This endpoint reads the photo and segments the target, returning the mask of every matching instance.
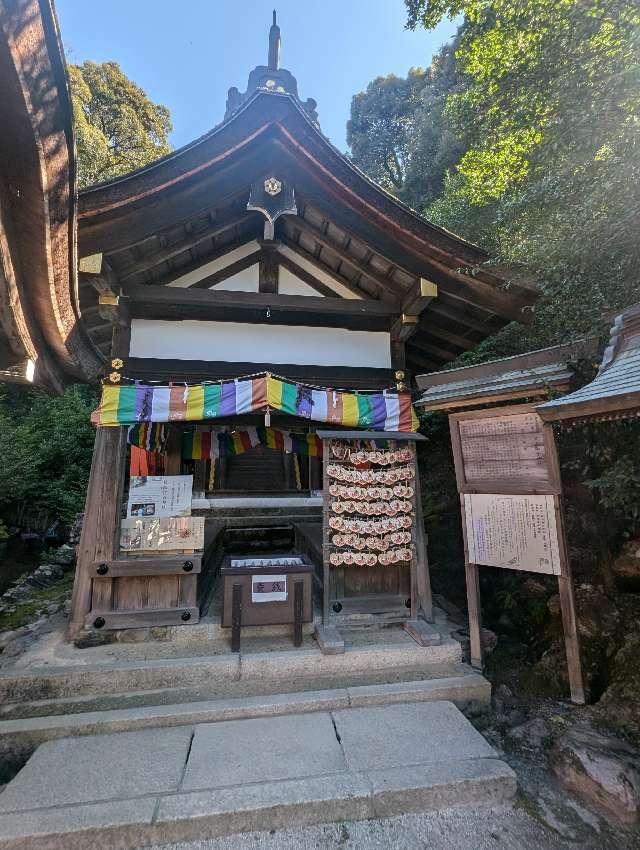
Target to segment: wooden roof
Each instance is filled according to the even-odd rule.
[[[602,362],[594,380],[573,393],[537,406],[536,410],[545,421],[561,421],[565,423],[580,423],[636,417],[640,415],[640,303],[628,308],[616,317],[611,328],[609,343],[604,353]]]
[[[421,392],[415,403],[423,411],[447,410],[481,404],[494,403],[548,396],[551,392],[568,391],[575,376],[571,364],[596,354],[596,339],[586,339],[574,343],[528,352],[524,354],[495,360],[480,364],[416,376],[416,384]]]
[[[294,186],[297,215],[282,215],[275,224],[275,244],[281,264],[295,263],[298,275],[328,277],[362,300],[362,310],[375,302],[388,314],[382,323],[391,328],[401,315],[420,316],[407,343],[408,367],[415,371],[439,368],[512,320],[526,321],[536,293],[517,285],[505,287],[504,280],[486,267],[484,251],[422,218],[370,180],[324,138],[308,109],[294,94],[258,88],[222,124],[193,143],[128,176],[82,191],[79,204],[79,255],[104,254],[103,275],[82,281],[81,294],[84,321],[94,341],[106,352],[111,332],[97,304],[97,289],[131,296],[131,307],[142,311],[145,291],[153,294],[177,277],[263,236],[264,216],[246,208],[251,184],[272,174]],[[193,303],[193,289],[171,289],[178,309],[207,318],[232,317],[233,308],[245,315],[258,301],[237,292],[232,307],[227,293],[205,290],[207,307]],[[239,271],[258,260],[269,245],[260,244],[250,258],[242,258],[226,271]],[[421,280],[438,285],[437,299],[425,298]],[[326,299],[326,310],[337,316],[340,309]],[[203,284],[208,288],[222,277],[213,275]],[[318,303],[316,323],[324,308]]]
[[[33,380],[59,392],[67,381],[96,377],[103,363],[79,320],[75,244],[75,167],[73,151],[72,116],[64,59],[55,16],[50,0],[0,0],[0,213],[0,380],[15,381]]]

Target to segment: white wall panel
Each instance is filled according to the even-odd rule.
[[[131,325],[130,357],[213,361],[384,368],[391,368],[389,333],[383,332],[352,331],[340,328],[335,328],[225,322],[144,320],[134,318]]]

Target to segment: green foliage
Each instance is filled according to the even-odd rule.
[[[447,96],[459,86],[462,78],[457,70],[454,52],[457,40],[451,45],[444,45],[427,70],[411,69],[405,79],[394,76],[378,77],[362,92],[354,96],[351,107],[351,117],[347,126],[347,138],[354,162],[373,179],[416,209],[420,209],[440,196],[447,171],[453,167],[464,151],[464,144],[442,119]]]
[[[0,498],[0,515],[6,518],[23,505],[30,511],[42,510],[69,523],[76,512],[82,510],[86,493],[95,431],[88,420],[97,403],[97,390],[79,386],[68,389],[62,397],[52,397],[39,390],[9,385],[0,386]]]
[[[424,76],[419,95],[392,104],[393,113],[403,115],[403,178],[392,187],[398,196],[423,212],[428,219],[484,246],[510,280],[530,283],[541,291],[529,325],[512,324],[451,364],[477,363],[594,334],[604,343],[612,312],[640,300],[638,269],[640,265],[640,8],[635,0],[405,0],[409,27],[433,28],[445,17],[464,20],[453,43],[442,50]],[[563,476],[568,494],[570,544],[582,552],[578,568],[605,562],[628,535],[640,533],[640,423],[633,421],[560,431],[559,439]],[[432,416],[421,425],[430,442],[421,451],[421,465],[426,481],[424,503],[437,586],[452,580],[445,568],[460,562],[460,531],[449,519],[458,515],[445,426]],[[354,161],[375,179],[380,179],[374,141],[359,140],[353,148]],[[516,588],[494,573],[488,577],[499,606],[523,610]],[[366,116],[360,134],[375,129],[380,101],[369,88],[357,103]],[[398,83],[393,95],[403,97],[404,88]],[[385,147],[393,147],[393,124]],[[533,620],[546,616],[543,603]]]
[[[170,114],[166,107],[153,103],[142,89],[126,77],[116,62],[98,63],[87,61],[80,65],[70,65],[69,70],[78,160],[78,184],[83,187],[121,175],[146,165],[169,152],[168,137],[172,129]]]
[[[411,150],[414,146],[415,120],[419,95],[426,76],[422,69],[416,68],[410,70],[406,79],[391,75],[376,78],[368,85],[366,91],[353,96],[351,107],[351,117],[347,124],[347,140],[352,150],[354,161],[382,186],[390,191],[397,191],[403,186]]]

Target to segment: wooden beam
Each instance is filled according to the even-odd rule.
[[[430,312],[447,319],[466,326],[471,330],[475,331],[482,334],[486,337],[496,332],[504,323],[500,321],[500,317],[488,315],[485,322],[470,309],[471,305],[466,306],[443,298],[442,295],[431,304]]]
[[[213,239],[231,229],[245,222],[249,214],[244,214],[224,223],[216,222],[205,230],[181,243],[165,248],[147,256],[128,267],[118,272],[119,282],[124,283],[131,278],[148,271],[161,264],[195,247],[208,240]]]
[[[128,362],[128,373],[142,380],[177,381],[220,380],[266,371],[275,372],[291,380],[298,380],[316,385],[330,387],[348,387],[356,389],[385,389],[396,383],[393,369],[289,364],[279,364],[267,363],[187,360],[144,358],[130,358]]]
[[[224,290],[140,285],[129,285],[120,301],[128,304],[133,318],[159,318],[169,320],[198,319],[203,320],[233,320],[280,324],[303,324],[388,331],[392,315],[392,308],[385,303],[371,299],[349,299],[333,297],[290,295],[228,291]],[[266,317],[267,307],[271,318]]]
[[[281,234],[279,237],[282,243],[298,254],[354,294],[362,298],[367,298],[368,294],[353,281],[348,279],[341,275],[329,265],[289,237],[285,234]]]
[[[246,256],[216,272],[196,282],[185,289],[208,289],[236,274],[249,268],[259,262],[263,254],[262,250],[258,250]]]
[[[113,560],[117,557],[118,548],[117,537],[119,525],[127,446],[126,427],[97,427],[85,507],[85,516],[78,551],[78,556],[73,591],[69,632],[71,638],[77,637],[84,627],[85,619],[92,607],[96,585],[100,585],[102,599],[109,596],[112,583],[110,579],[94,579],[93,565],[96,561]]]
[[[391,336],[394,341],[406,342],[416,331],[418,327],[418,316],[402,313],[391,326]]]
[[[371,266],[351,254],[342,246],[313,225],[298,216],[291,224],[315,240],[324,247],[332,251],[343,261],[368,278],[380,288],[397,298],[401,288]]]
[[[274,294],[278,293],[279,283],[279,264],[277,248],[277,244],[264,241],[261,242],[262,252],[259,262],[259,292],[264,293]]]
[[[221,246],[217,249],[203,257],[199,257],[178,269],[172,270],[161,278],[154,280],[152,284],[144,284],[142,285],[161,286],[167,286],[176,280],[216,260],[237,249],[256,241],[258,233],[243,233],[236,239],[231,242]],[[125,290],[132,284],[128,283],[122,288]]]
[[[420,351],[424,352],[437,358],[445,363],[447,363],[456,358],[462,352],[453,351],[434,345],[429,342],[425,341],[423,337],[418,338],[420,339],[412,338],[409,343],[409,344]]]
[[[402,302],[402,312],[414,315],[419,315],[423,312],[430,302],[438,296],[438,285],[422,277],[413,285],[410,291],[405,297]]]
[[[431,322],[420,324],[421,335],[431,336],[459,347],[463,351],[469,350],[479,344],[478,341],[472,340],[458,334],[453,333],[436,325]]]

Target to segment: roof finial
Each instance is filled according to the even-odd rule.
[[[281,45],[280,30],[276,21],[276,11],[274,8],[273,13],[273,22],[269,34],[269,43],[268,64],[269,70],[279,70],[280,46]]]

